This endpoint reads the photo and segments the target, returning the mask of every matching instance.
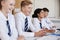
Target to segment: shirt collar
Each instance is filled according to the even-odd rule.
[[[39,24],[40,22],[38,18],[34,18]]]
[[[1,14],[2,19],[7,20],[9,20],[4,16],[2,11],[0,11],[0,16]]]
[[[22,15],[25,20],[27,16],[26,17],[22,11],[21,14]]]
[[[39,23],[40,23],[45,19],[42,18],[40,22],[38,18],[35,18],[35,20]]]

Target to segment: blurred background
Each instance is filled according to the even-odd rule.
[[[32,12],[30,16],[31,16],[36,8],[44,8],[44,7],[48,8],[50,12],[49,13],[48,18],[58,27],[56,28],[60,28],[60,0],[31,0],[33,4],[33,7]],[[18,12],[20,12],[20,5],[21,1],[24,1],[22,0],[16,0],[15,10],[16,14]]]

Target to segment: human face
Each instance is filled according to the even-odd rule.
[[[30,4],[25,6],[24,7],[24,11],[26,16],[29,16],[32,10],[32,4]]]
[[[47,17],[48,16],[48,12],[46,12],[48,11],[44,12],[44,17]]]
[[[15,2],[15,0],[6,0],[2,2],[2,9],[4,9],[6,13],[11,13],[14,8]]]
[[[38,17],[40,18],[44,18],[44,11],[42,9],[39,15],[38,13]]]

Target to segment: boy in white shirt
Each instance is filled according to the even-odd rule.
[[[16,14],[15,16],[17,29],[18,29],[19,35],[23,35],[25,37],[37,37],[44,36],[46,34],[44,30],[37,32],[35,32],[36,30],[32,23],[31,18],[29,16],[32,10],[32,3],[31,2],[27,0],[28,1],[24,0],[26,1],[22,1],[21,4],[21,12]],[[27,31],[30,29],[32,32]]]

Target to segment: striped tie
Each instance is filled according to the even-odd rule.
[[[28,19],[26,17],[25,22],[25,26],[24,31],[27,32],[28,30]]]
[[[6,22],[7,24],[8,31],[8,35],[11,36],[11,31],[8,19]]]

